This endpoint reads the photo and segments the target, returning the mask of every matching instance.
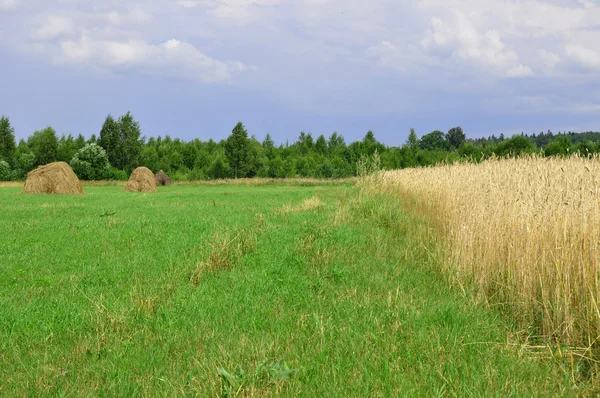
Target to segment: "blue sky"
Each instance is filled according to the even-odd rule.
[[[60,133],[97,134],[107,114],[120,115],[130,110],[140,122],[145,136],[169,135],[186,139],[225,138],[239,119],[261,140],[268,131],[277,142],[293,141],[301,131],[328,135],[338,130],[349,142],[361,138],[371,128],[378,139],[390,145],[402,145],[413,126],[420,135],[461,125],[469,137],[505,133],[569,130],[600,130],[600,5],[598,1],[445,0],[109,0],[0,0],[0,113],[10,117],[18,138],[25,138],[35,130],[50,125]]]

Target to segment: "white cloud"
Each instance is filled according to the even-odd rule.
[[[15,9],[20,5],[18,0],[0,0],[0,11],[5,10],[10,10]]]
[[[74,31],[73,25],[70,19],[62,16],[52,15],[48,15],[41,23],[41,27],[36,30],[33,34],[33,38],[41,40],[53,40],[62,37],[67,36]]]
[[[591,70],[600,71],[600,51],[580,45],[576,44],[570,44],[565,47],[565,55],[570,58],[576,62],[580,65]]]
[[[384,67],[392,68],[404,74],[417,72],[424,64],[432,64],[431,60],[424,55],[420,55],[418,49],[413,46],[402,47],[389,41],[383,41],[380,43],[367,49],[367,55],[375,59],[378,65]]]
[[[216,0],[213,10],[214,15],[219,18],[233,20],[242,24],[257,21],[266,7],[272,7],[282,4],[282,0]]]
[[[512,68],[506,72],[506,76],[509,77],[515,77],[513,78],[524,77],[533,76],[534,74],[530,67],[522,65],[519,65],[513,68]]]
[[[557,54],[550,51],[548,51],[544,49],[538,49],[537,52],[545,68],[553,68],[557,65],[562,61],[561,57]]]
[[[200,5],[198,1],[186,0],[181,0],[176,3],[185,8],[195,8],[199,6]]]
[[[127,71],[181,78],[199,82],[227,82],[235,79],[236,83],[291,97],[295,87],[320,93],[328,87],[369,87],[376,79],[397,79],[401,82],[410,81],[416,75],[423,79],[422,87],[431,89],[460,90],[465,84],[483,91],[495,84],[510,84],[506,78],[520,78],[516,86],[542,79],[529,79],[533,76],[558,81],[577,75],[584,79],[594,79],[594,73],[581,73],[582,69],[595,70],[600,67],[600,7],[597,1],[536,0],[352,0],[107,0],[102,2],[67,0],[28,0],[27,12],[16,11],[9,24],[0,27],[0,46],[20,51],[24,49],[59,64],[93,65],[105,71]],[[0,0],[0,8],[15,7],[23,0]],[[241,74],[250,64],[259,65],[259,73]]]
[[[482,33],[471,19],[464,12],[455,11],[453,15],[445,21],[440,18],[435,17],[431,19],[429,31],[421,43],[424,50],[435,56],[444,57],[453,57],[487,69],[494,74],[505,75],[510,77],[531,75],[534,73],[529,66],[521,65],[518,54],[503,41],[500,32],[494,29],[488,29]]]
[[[155,75],[187,79],[204,83],[214,83],[229,82],[235,74],[246,71],[250,68],[239,62],[224,62],[216,60],[204,54],[188,43],[173,39],[167,41],[161,44],[151,44],[141,40],[118,41],[96,40],[84,36],[77,40],[67,40],[60,43],[60,53],[53,58],[56,63],[87,64],[93,65],[98,68],[118,71],[132,69]]]

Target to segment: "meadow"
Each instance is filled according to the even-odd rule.
[[[552,396],[586,393],[582,384],[551,357],[534,355],[519,342],[518,330],[505,315],[456,286],[446,273],[444,240],[437,235],[436,222],[423,214],[424,204],[406,195],[361,191],[348,181],[320,185],[307,181],[296,183],[188,185],[161,187],[156,194],[125,193],[122,186],[86,184],[84,196],[22,195],[18,184],[0,188],[0,374],[0,396]]]

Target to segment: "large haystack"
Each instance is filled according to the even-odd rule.
[[[24,188],[22,192],[29,194],[84,194],[82,185],[70,166],[64,162],[55,162],[40,167],[28,173]]]
[[[128,182],[125,187],[125,191],[134,192],[157,192],[155,177],[151,170],[145,167],[137,167],[132,173]]]
[[[161,170],[155,174],[156,185],[160,185],[164,186],[167,185],[171,185],[171,180],[169,176],[162,170]]]

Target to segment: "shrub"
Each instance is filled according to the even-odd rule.
[[[127,181],[129,178],[128,174],[124,171],[110,166],[109,170],[109,174],[108,178],[112,180],[121,181]]]
[[[33,170],[35,163],[35,154],[28,152],[24,152],[19,154],[19,155],[15,157],[15,178],[20,179],[24,179],[29,171]]]
[[[0,181],[8,181],[13,179],[14,178],[14,174],[10,167],[10,166],[7,161],[1,160],[0,161]]]
[[[525,153],[531,153],[536,150],[535,146],[532,141],[528,138],[524,136],[519,135],[515,135],[509,139],[502,142],[498,144],[496,148],[495,153],[500,156],[506,156],[510,155],[514,156],[518,156]]]
[[[79,149],[71,161],[71,166],[76,175],[81,179],[86,180],[100,180],[109,178],[110,174],[110,167],[106,151],[100,146],[94,143],[88,143],[83,148]]]
[[[178,170],[170,174],[171,179],[174,181],[190,181],[189,170],[185,169],[179,170]]]
[[[557,139],[546,146],[544,150],[544,154],[546,157],[558,155],[566,156],[567,155],[573,153],[573,147],[570,139],[566,136],[562,136]]]

